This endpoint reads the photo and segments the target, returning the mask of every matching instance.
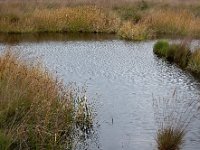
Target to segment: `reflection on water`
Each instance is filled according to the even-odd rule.
[[[156,122],[154,117],[153,98],[166,98],[172,95],[175,90],[182,103],[189,103],[199,99],[200,89],[199,81],[191,75],[175,66],[157,58],[152,52],[152,48],[155,41],[137,42],[127,42],[107,37],[96,38],[92,37],[87,39],[86,37],[70,40],[71,39],[58,40],[67,37],[58,35],[58,37],[54,36],[46,40],[42,38],[29,41],[22,38],[22,42],[15,43],[12,47],[25,53],[31,54],[31,57],[40,57],[48,68],[52,71],[57,73],[66,82],[75,82],[81,86],[86,85],[88,98],[91,103],[95,103],[95,109],[97,114],[96,119],[99,125],[94,126],[94,131],[90,132],[89,137],[83,133],[84,145],[88,148],[83,148],[77,143],[77,149],[88,149],[93,150],[97,149],[110,150],[139,150],[148,150],[155,149],[155,134],[157,129]],[[197,130],[199,133],[200,123],[196,121],[192,123],[187,135],[184,150],[199,150],[200,144],[196,139]],[[0,49],[3,49],[9,43],[1,44]]]
[[[10,34],[0,33],[0,43],[15,44],[17,44],[23,42],[39,42],[56,41],[83,41],[81,40],[88,41],[94,41],[99,40],[97,41],[103,40],[112,39],[116,38],[116,36],[111,34],[107,34],[99,33],[95,34],[83,33],[46,33],[38,33],[30,34],[26,33],[24,34]]]

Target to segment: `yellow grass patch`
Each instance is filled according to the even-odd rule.
[[[186,10],[180,10],[176,11],[172,10],[154,10],[146,17],[144,21],[149,27],[150,28],[156,32],[154,33],[161,34],[180,35],[187,35],[191,33],[191,30],[196,30],[197,26],[194,26],[195,23],[196,25],[196,19],[194,15],[190,12]]]
[[[109,33],[112,32],[116,32],[120,23],[120,21],[118,17],[113,13],[103,10],[105,9],[98,8],[94,6],[77,6],[79,7],[74,7],[54,9],[40,9],[42,10],[37,9],[32,12],[26,13],[21,16],[16,15],[12,13],[12,16],[2,16],[0,20],[0,32],[48,32],[70,32],[68,31],[75,32],[105,32]]]
[[[68,88],[63,85],[64,84],[41,67],[41,65],[28,65],[16,55],[15,55],[9,51],[0,56],[0,129],[1,133],[0,138],[0,148],[5,147],[9,149],[65,149],[72,146],[75,133],[78,127],[82,128],[82,126],[90,128],[92,124],[92,120],[86,101],[81,97],[76,98],[76,93],[73,88]]]
[[[141,23],[135,24],[134,24],[130,21],[126,21],[128,22],[124,22],[120,29],[119,28],[118,35],[119,35],[123,38],[133,40],[144,40],[150,38],[151,38],[152,35],[150,31],[146,25]]]

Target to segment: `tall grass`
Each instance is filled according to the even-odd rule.
[[[149,39],[153,37],[168,36],[174,36],[172,37],[182,36],[199,37],[200,29],[199,25],[200,21],[200,18],[195,16],[191,11],[187,10],[182,10],[166,9],[162,10],[158,9],[149,9],[143,12],[142,11],[143,15],[136,16],[137,13],[133,11],[132,16],[128,13],[126,17],[128,17],[130,21],[123,21],[122,25],[119,29],[118,34],[125,38],[135,40],[140,40]]]
[[[190,2],[191,5],[182,4],[181,6],[179,1],[172,3],[167,2],[163,4],[157,1],[151,0],[144,0],[140,1],[136,0],[131,1],[131,0],[124,1],[120,0],[114,1],[110,0],[110,1],[101,0],[97,1],[91,0],[65,1],[32,1],[28,3],[22,0],[13,2],[9,1],[0,3],[0,32],[12,33],[53,32],[93,32],[116,33],[122,37],[133,40],[142,40],[151,38],[156,36],[158,37],[167,35],[174,36],[184,36],[189,35],[192,37],[200,37],[200,15],[198,15],[199,10],[198,6],[200,4]]]
[[[200,49],[198,49],[194,52],[193,53],[190,60],[189,61],[187,68],[191,71],[195,73],[200,74]]]
[[[184,10],[173,10],[169,9],[171,10],[155,10],[150,13],[145,20],[145,22],[150,26],[148,27],[154,30],[157,35],[173,35],[175,36],[180,35],[188,35],[194,32],[199,34],[200,32],[199,27],[196,26],[199,24],[199,18],[197,18],[190,12],[192,11]]]
[[[29,65],[24,61],[17,54],[12,52],[10,50],[3,53],[0,57],[0,132],[0,148],[3,149],[71,149],[73,146],[75,132],[77,127],[91,128],[92,124],[92,117],[84,96],[77,96],[78,93],[71,87],[67,87],[60,81],[41,67],[40,64]]]
[[[108,12],[106,10],[92,6],[78,6],[76,7],[71,7],[55,9],[36,9],[31,12],[20,14],[15,14],[11,13],[1,16],[0,21],[0,32],[10,32],[14,33],[29,32],[106,32],[108,33],[117,31],[120,21],[119,19],[114,13]]]
[[[137,23],[139,24],[133,24],[132,22],[129,21],[125,22],[124,22],[120,29],[119,28],[118,35],[125,39],[127,39],[139,41],[151,38],[153,35],[147,27],[148,26],[146,26],[143,24]]]
[[[190,101],[190,100],[185,101],[185,98],[178,98],[175,90],[172,96],[172,97],[160,99],[161,98],[155,99],[154,97],[153,101],[153,105],[156,124],[158,125],[158,127],[155,139],[157,145],[156,145],[158,150],[179,150],[184,146],[185,138],[186,135],[191,123],[195,118],[198,113],[197,111],[198,107],[197,105],[198,101],[194,100]]]

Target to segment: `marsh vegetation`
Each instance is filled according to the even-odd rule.
[[[40,63],[33,64],[29,64],[20,57],[20,55],[15,53],[10,50],[6,50],[0,57],[0,104],[1,102],[0,109],[0,149],[70,149],[74,149],[74,141],[76,137],[78,129],[81,131],[92,128],[93,121],[90,109],[87,105],[87,100],[84,95],[78,95],[76,90],[71,86],[67,87],[56,77],[43,68]]]
[[[168,98],[163,98],[153,99],[154,114],[156,122],[158,126],[156,137],[155,137],[158,150],[179,150],[183,148],[185,143],[186,135],[190,127],[190,124],[194,122],[198,116],[198,105],[199,101],[197,100],[198,101],[193,100],[193,101],[187,103],[183,103],[184,99],[178,96],[177,95],[176,91],[174,91],[172,96],[168,96]]]
[[[195,50],[192,50],[191,47],[191,42],[186,40],[184,40],[181,42],[177,43],[173,43],[169,44],[169,42],[165,40],[160,40],[155,43],[153,50],[156,55],[160,57],[164,58],[169,61],[177,64],[182,68],[191,71],[191,72],[196,74],[199,75],[200,69],[199,63],[200,57],[199,52],[200,54],[199,47],[196,47]]]
[[[184,36],[199,37],[200,30],[199,23],[200,25],[199,8],[200,4],[197,2],[183,3],[178,1],[174,3],[167,1],[165,3],[156,1],[127,1],[125,2],[121,0],[115,1],[91,1],[83,0],[72,2],[74,1],[33,1],[27,2],[22,0],[20,1],[12,1],[0,2],[0,32],[7,33],[24,33],[47,32],[72,32],[113,33],[123,38],[134,40],[144,40],[167,35],[174,36]]]
[[[42,46],[51,45],[46,50],[50,61],[48,62],[53,69],[54,65],[65,73],[66,77],[70,82],[72,78],[78,81],[89,80],[92,93],[101,92],[106,95],[104,110],[100,112],[103,117],[102,122],[105,126],[103,130],[103,147],[107,149],[111,147],[114,149],[121,148],[119,141],[122,135],[121,131],[130,133],[132,137],[140,135],[145,130],[145,134],[140,136],[143,141],[147,136],[151,137],[145,142],[151,142],[152,132],[156,129],[152,116],[152,107],[148,107],[150,96],[154,92],[164,95],[171,90],[173,85],[178,87],[194,99],[198,97],[198,87],[192,83],[197,83],[186,73],[179,70],[175,66],[162,63],[145,50],[152,47],[152,42],[132,45],[128,42],[124,44],[117,41],[104,43],[85,43],[81,40],[78,44],[64,41],[68,44],[61,47],[59,52],[52,42]],[[101,0],[97,1],[93,0],[59,1],[53,0],[33,1],[15,0],[0,1],[0,38],[5,42],[17,44],[16,39],[8,38],[14,35],[37,35],[41,38],[45,33],[50,41],[49,33],[58,33],[63,35],[59,38],[63,42],[63,37],[78,33],[108,33],[125,39],[139,41],[163,37],[181,37],[200,38],[200,4],[198,0],[184,1],[177,0],[173,2],[169,0],[164,2],[153,0],[124,0],[111,1]],[[77,140],[93,129],[94,117],[88,104],[85,93],[78,90],[72,85],[67,85],[43,66],[40,62],[33,62],[25,61],[21,55],[13,50],[7,50],[1,53],[0,62],[0,149],[75,149]],[[155,134],[156,149],[161,150],[180,150],[185,142],[188,127],[195,115],[191,110],[200,111],[196,107],[199,101],[192,100],[187,103],[182,99],[172,106],[168,104],[172,101],[165,99],[163,103],[158,102],[154,103],[155,111],[164,110],[168,116],[162,116],[161,112],[157,112],[158,126]],[[153,51],[157,56],[174,63],[181,68],[198,75],[200,74],[200,49],[191,50],[190,40],[185,40],[181,42],[169,42],[165,40],[160,40],[153,46]],[[110,139],[115,140],[116,145],[108,143]],[[185,104],[181,111],[177,111],[181,104]],[[139,141],[142,148],[146,144]],[[133,143],[131,149],[139,145]],[[39,50],[35,52],[33,47],[34,52],[43,53]],[[108,111],[118,112],[113,114]],[[115,118],[117,123],[114,128]],[[126,131],[123,127],[127,124]],[[130,122],[131,116],[134,121]],[[175,71],[174,75],[171,70]],[[163,108],[166,104],[167,108]]]

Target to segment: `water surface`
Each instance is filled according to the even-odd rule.
[[[78,86],[86,86],[88,98],[91,103],[95,103],[95,109],[97,113],[94,139],[88,139],[85,149],[98,150],[96,149],[109,150],[151,150],[155,149],[155,138],[157,126],[154,114],[153,102],[153,98],[170,98],[175,91],[178,98],[182,100],[182,103],[187,103],[198,99],[200,92],[200,82],[188,73],[180,69],[176,66],[168,63],[156,57],[153,53],[152,48],[156,41],[134,42],[120,40],[114,37],[108,37],[101,35],[94,35],[86,37],[82,35],[74,37],[64,35],[54,36],[48,35],[45,37],[36,38],[38,37],[30,38],[17,37],[14,41],[10,35],[6,37],[2,35],[0,37],[1,41],[0,48],[2,51],[8,45],[34,58],[39,57],[48,69],[52,71],[62,78],[66,83],[75,81]],[[196,121],[191,124],[186,138],[186,142],[183,149],[188,150],[199,150],[200,144],[198,135],[200,135],[200,123]]]

